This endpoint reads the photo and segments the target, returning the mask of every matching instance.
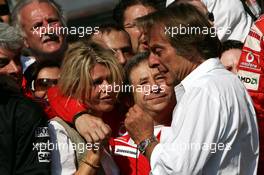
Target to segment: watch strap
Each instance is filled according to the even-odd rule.
[[[158,142],[158,140],[156,136],[154,134],[153,136],[142,141],[137,145],[139,146],[137,146],[139,151],[144,155],[144,154],[146,151],[146,150],[149,146],[150,145],[152,144],[150,143],[157,142]]]

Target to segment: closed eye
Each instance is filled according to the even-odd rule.
[[[140,85],[144,85],[148,83],[148,81],[143,81],[138,84]]]
[[[160,48],[155,48],[153,49],[152,50],[153,54],[156,54],[154,55],[160,56],[162,51],[162,49]]]
[[[165,79],[165,76],[159,75],[160,76],[156,76],[155,79],[157,80],[161,80]]]
[[[38,22],[33,25],[33,29],[35,30],[38,29],[36,30],[40,29],[40,27],[44,24],[42,22]]]
[[[59,22],[59,20],[57,19],[49,19],[47,20],[49,24],[55,24]]]
[[[102,84],[103,80],[102,82],[102,79],[98,78],[100,79],[97,79],[93,80],[93,85],[96,86]]]
[[[124,25],[124,28],[132,28],[136,27],[136,24],[134,23],[128,23]]]

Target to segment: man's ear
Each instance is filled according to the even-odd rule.
[[[29,48],[29,45],[26,38],[23,39],[24,45],[26,48]]]

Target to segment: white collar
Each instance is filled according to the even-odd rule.
[[[176,0],[167,0],[166,3],[166,7],[167,7],[175,1]]]
[[[181,81],[181,83],[184,87],[185,91],[189,87],[193,86],[193,82],[198,78],[206,74],[212,70],[220,68],[220,69],[224,69],[224,67],[221,63],[219,59],[220,58],[211,58],[207,60],[206,60],[202,63],[196,68],[187,76]]]

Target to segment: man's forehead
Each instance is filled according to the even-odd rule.
[[[112,46],[109,47],[120,48],[125,47],[129,47],[131,46],[130,39],[126,33],[122,31],[111,31],[110,33],[106,34],[103,35],[103,37],[106,43]]]
[[[31,16],[31,18],[35,18],[40,16],[44,17],[49,16],[58,16],[58,14],[55,8],[50,4],[46,2],[33,2],[26,5],[21,9],[20,14],[22,17],[22,18],[27,16]],[[42,15],[46,14],[44,15],[46,16],[42,16]]]
[[[124,13],[124,20],[128,20],[128,19],[132,20],[136,20],[135,19],[146,15],[150,13],[155,11],[155,9],[154,8],[150,6],[146,6],[141,4],[136,4],[132,6],[127,7]],[[132,22],[131,20],[130,22]]]
[[[155,44],[159,44],[160,42],[161,41],[168,42],[168,41],[165,34],[166,30],[166,29],[165,25],[161,24],[154,24],[149,30],[147,33],[149,40],[149,42],[150,46]]]
[[[148,60],[145,60],[142,62],[133,69],[132,71],[136,71],[135,72],[138,76],[139,79],[141,79],[155,76],[161,73],[159,72],[158,68],[154,67],[150,68],[152,67],[149,67]],[[141,71],[141,73],[140,74],[136,73],[138,72]],[[144,72],[146,73],[143,73]]]

